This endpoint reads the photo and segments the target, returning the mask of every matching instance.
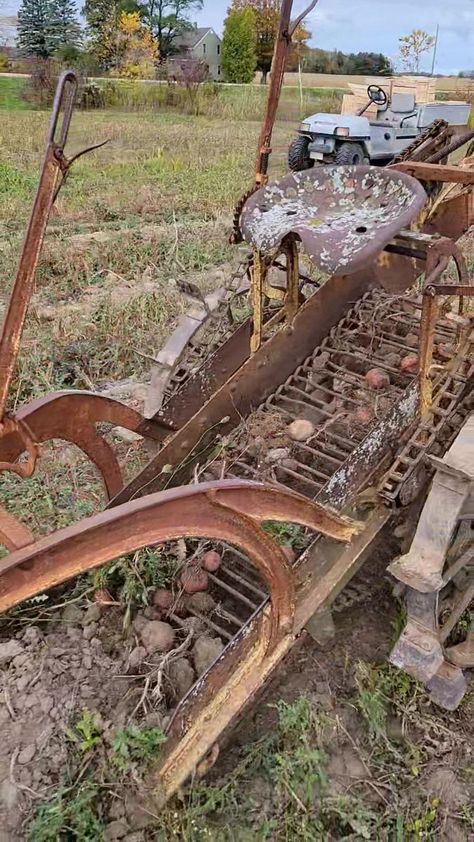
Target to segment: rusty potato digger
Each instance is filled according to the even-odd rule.
[[[222,558],[221,566],[209,575],[211,593],[220,610],[208,615],[192,612],[221,644],[218,656],[172,712],[165,742],[149,782],[157,801],[168,798],[198,770],[210,767],[224,738],[306,629],[321,644],[332,632],[332,606],[360,568],[384,526],[415,515],[415,538],[390,570],[407,605],[407,625],[390,658],[425,684],[432,700],[453,710],[465,694],[467,671],[474,667],[473,631],[456,632],[474,598],[474,425],[472,411],[473,352],[472,285],[458,241],[473,221],[473,159],[451,165],[447,156],[473,136],[456,137],[444,125],[426,133],[391,168],[329,167],[293,174],[271,184],[266,177],[285,56],[294,26],[290,24],[291,2],[284,0],[254,186],[236,208],[233,240],[247,242],[250,253],[228,285],[209,300],[198,301],[155,361],[147,417],[114,400],[90,392],[60,391],[11,410],[9,394],[41,247],[51,207],[70,164],[64,152],[77,82],[70,71],[60,79],[40,182],[0,341],[0,468],[25,478],[33,475],[44,443],[56,438],[74,444],[92,461],[102,478],[107,499],[103,512],[39,538],[8,512],[8,499],[0,506],[0,540],[8,552],[0,562],[0,607],[2,611],[120,556],[160,542],[206,539]],[[115,454],[104,435],[106,425],[120,426],[141,434],[154,448],[148,465],[126,485]],[[292,560],[262,524],[271,521],[300,526],[301,552]],[[171,612],[167,619],[181,633],[183,618]]]

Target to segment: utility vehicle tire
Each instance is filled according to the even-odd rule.
[[[290,171],[297,172],[308,169],[314,166],[314,160],[310,157],[308,148],[309,146],[309,139],[299,134],[292,142],[289,149],[288,160]]]
[[[363,148],[360,144],[345,142],[340,145],[336,150],[335,159],[336,164],[341,165],[360,165],[364,163],[364,158],[365,156]]]

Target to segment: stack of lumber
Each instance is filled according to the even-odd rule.
[[[367,77],[364,84],[357,84],[349,83],[351,94],[344,94],[341,110],[341,114],[349,114],[354,115],[368,103],[367,92],[368,85],[377,85],[385,91],[389,99],[396,93],[414,94],[417,105],[435,101],[436,80],[429,77],[419,77],[401,76],[392,78],[373,78]],[[363,115],[372,118],[377,116],[377,106],[372,103]]]

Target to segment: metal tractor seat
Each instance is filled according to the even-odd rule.
[[[302,249],[319,268],[328,273],[353,273],[361,268],[417,217],[426,200],[426,193],[418,180],[401,173],[370,166],[330,166],[290,174],[278,181],[261,188],[248,199],[243,210],[241,226],[244,239],[261,253],[268,254],[279,248],[283,240],[293,234],[301,243]]]

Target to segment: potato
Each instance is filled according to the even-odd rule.
[[[173,603],[173,595],[171,591],[165,588],[161,588],[156,590],[153,595],[152,600],[153,605],[165,611],[169,610]]]
[[[416,374],[418,370],[419,361],[417,355],[408,355],[402,358],[400,365],[400,368],[403,373],[410,374]]]
[[[365,380],[367,384],[370,388],[374,390],[378,390],[387,388],[390,384],[390,379],[388,374],[381,369],[375,368],[370,370],[369,370],[365,376]]]
[[[303,419],[297,419],[290,424],[287,428],[287,433],[292,440],[296,442],[303,442],[308,440],[315,432],[315,427],[310,421]]]
[[[182,573],[180,579],[183,589],[188,594],[192,594],[204,591],[208,588],[209,580],[207,572],[201,568],[193,566],[185,569]]]
[[[205,552],[201,559],[201,565],[203,569],[207,571],[212,573],[217,571],[221,565],[222,561],[221,555],[217,552],[213,550]]]
[[[361,425],[365,426],[369,424],[373,421],[374,417],[374,413],[371,407],[358,407],[354,412],[352,417],[353,417],[355,423]]]

